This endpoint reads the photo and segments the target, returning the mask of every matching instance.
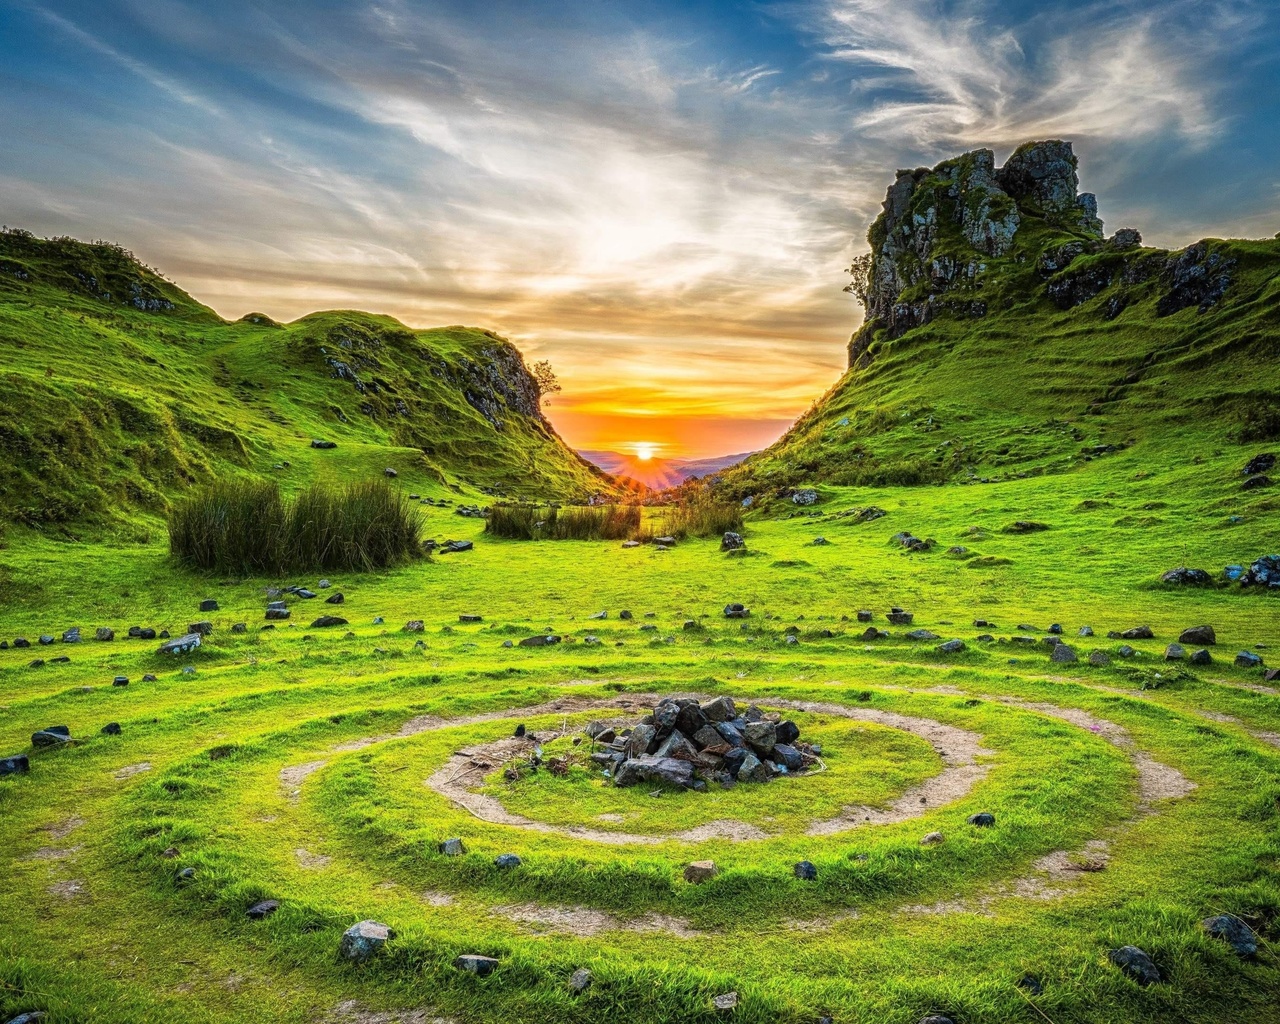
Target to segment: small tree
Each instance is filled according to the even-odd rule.
[[[531,374],[538,388],[540,398],[544,403],[550,395],[561,392],[562,388],[549,360],[542,360],[534,363],[530,369]]]
[[[865,253],[855,258],[848,272],[852,277],[852,281],[844,290],[854,295],[866,310],[869,309],[869,300],[871,288],[873,259],[872,253]]]

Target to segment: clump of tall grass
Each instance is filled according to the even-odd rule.
[[[421,530],[420,515],[401,493],[384,481],[358,482],[341,486],[313,484],[290,501],[283,500],[276,482],[224,481],[200,489],[172,507],[168,520],[171,555],[188,566],[204,570],[245,575],[271,575],[294,571],[323,570],[367,571],[388,566],[418,553]]]
[[[641,529],[642,511],[638,505],[571,506],[564,507],[506,503],[492,506],[486,522],[485,532],[501,538],[521,540],[624,540],[638,535]]]
[[[689,536],[705,537],[722,535],[726,532],[741,532],[743,528],[743,513],[740,504],[719,499],[706,489],[686,491],[678,502],[663,508],[660,516],[661,534],[683,539]]]

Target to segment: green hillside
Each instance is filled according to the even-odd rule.
[[[851,339],[849,371],[780,441],[727,477],[738,495],[765,494],[812,483],[873,485],[992,482],[1045,473],[1091,473],[1089,465],[1128,451],[1134,470],[1175,450],[1233,491],[1256,448],[1280,437],[1280,241],[1205,240],[1176,253],[1142,246],[1137,232],[1126,229],[1104,238],[1092,196],[1076,194],[1076,162],[1068,143],[1050,142],[1024,145],[1000,170],[983,149],[926,169],[900,172],[867,238],[873,251],[855,264],[853,290],[867,308],[867,322]]]
[[[0,352],[4,365],[0,402],[0,520],[38,526],[69,523],[111,525],[162,514],[168,502],[189,486],[227,475],[275,475],[288,490],[317,478],[348,478],[396,469],[404,483],[422,490],[459,487],[552,497],[585,497],[609,486],[604,477],[568,449],[540,413],[538,388],[515,347],[491,332],[461,326],[415,332],[389,317],[350,311],[319,312],[283,325],[257,313],[229,323],[115,245],[61,239],[42,240],[20,231],[0,232]],[[312,449],[312,440],[335,441],[334,449]]]

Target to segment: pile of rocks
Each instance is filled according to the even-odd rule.
[[[805,771],[817,762],[822,748],[799,741],[800,729],[777,713],[767,713],[752,705],[740,711],[734,699],[724,696],[702,703],[690,698],[666,698],[636,725],[619,731],[601,722],[591,722],[584,731],[594,744],[606,748],[592,753],[591,759],[604,767],[617,787],[653,782],[702,791],[710,781],[731,787],[735,782],[765,782],[777,776]]]

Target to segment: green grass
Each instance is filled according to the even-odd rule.
[[[724,1021],[710,1000],[732,988],[742,999],[731,1019],[752,1024],[912,1024],[934,1011],[963,1024],[1280,1021],[1280,691],[1232,661],[1240,649],[1280,658],[1280,598],[1223,584],[1189,590],[1160,585],[1160,573],[1181,564],[1211,571],[1280,551],[1276,497],[1240,488],[1242,465],[1259,451],[1271,394],[1258,354],[1275,339],[1271,243],[1234,243],[1243,271],[1230,308],[1151,321],[1148,294],[1108,322],[1088,307],[1060,314],[1031,294],[981,324],[944,322],[888,343],[788,437],[731,480],[732,494],[756,498],[742,525],[752,558],[722,554],[711,517],[669,550],[599,539],[558,546],[499,539],[453,504],[492,505],[494,488],[545,505],[592,482],[533,421],[492,426],[457,386],[494,340],[474,331],[408,332],[384,319],[332,312],[287,325],[221,322],[111,249],[56,243],[34,254],[7,238],[0,263],[32,268],[0,291],[0,342],[10,359],[1,417],[10,526],[0,541],[0,640],[84,628],[83,644],[0,650],[0,755],[30,753],[31,774],[0,780],[0,1016],[47,1009],[51,1022],[328,1022],[351,999],[370,1011],[422,1011],[460,1022]],[[830,751],[825,773],[704,794],[615,790],[584,767],[507,782],[492,764],[474,782],[547,831],[486,823],[425,785],[454,754],[511,735],[515,721],[544,732],[606,714],[583,703],[613,701],[629,720],[647,695],[685,693],[844,706],[925,719],[982,735],[984,773],[961,795],[902,820],[811,836],[808,826],[846,807],[884,806],[942,770],[950,755],[913,734],[811,710],[793,714]],[[293,620],[262,631],[266,588],[317,584],[320,572],[192,572],[170,558],[163,514],[185,492],[211,480],[278,480],[285,500],[314,482],[379,480],[386,465],[431,503],[418,506],[425,537],[474,540],[475,549],[368,571],[328,571],[349,627],[309,628],[323,602],[290,597]],[[431,415],[360,414],[353,384],[329,377],[319,349],[336,337],[383,364],[377,403],[419,392]],[[81,295],[64,275],[84,265],[114,295],[142,280],[177,308],[149,313]],[[389,923],[397,937],[362,969],[335,960],[341,930],[366,917]],[[180,632],[199,617],[216,627],[196,653],[172,659],[124,633],[133,624]],[[1264,943],[1257,961],[1242,962],[1198,925],[1220,911],[1249,920]],[[1106,962],[1108,949],[1138,944],[1166,971],[1166,982],[1142,990]],[[1218,630],[1210,666],[1164,662],[1164,646],[1202,622]],[[1056,622],[1083,660],[1065,665],[1011,637]],[[681,841],[682,830],[726,818],[758,826],[764,839]],[[1106,869],[1051,880],[1035,867],[1048,854],[1081,861],[1105,840]],[[965,651],[947,655],[885,620],[894,605]],[[499,957],[497,972],[478,980],[449,966],[464,951]],[[31,750],[33,731],[65,723],[77,741],[63,750]],[[1155,766],[1195,787],[1174,799],[1141,787]],[[1155,632],[1126,660],[1107,632],[1142,624]],[[600,843],[573,832],[582,827],[648,835],[649,844]],[[709,857],[721,873],[705,886],[683,881],[684,865]],[[263,897],[282,901],[277,915],[251,923],[243,911]],[[905,530],[938,543],[913,554],[891,539]],[[794,506],[786,488],[816,484],[818,504]],[[503,646],[550,631],[564,640],[546,648]],[[595,983],[574,997],[567,979],[585,965]],[[863,640],[862,608],[890,637]],[[816,882],[795,879],[799,859],[817,865]],[[492,858],[510,851],[523,866],[501,872]],[[729,601],[751,608],[744,621],[722,617]],[[990,830],[966,823],[979,810],[997,815]],[[465,840],[463,857],[438,852],[449,837]],[[315,435],[339,440],[332,452],[308,448]],[[1031,973],[1044,987],[1036,996],[1016,984]]]

